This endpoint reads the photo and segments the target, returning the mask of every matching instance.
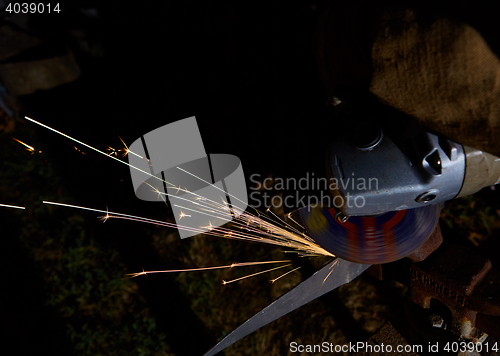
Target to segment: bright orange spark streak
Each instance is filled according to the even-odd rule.
[[[207,227],[190,227],[172,223],[139,217],[131,215],[111,212],[101,210],[66,204],[59,203],[43,202],[50,204],[63,206],[104,213],[106,214],[104,221],[110,218],[118,218],[153,224],[160,226],[175,228],[198,233],[203,233],[220,237],[257,242],[290,247],[297,249],[303,249],[307,252],[319,255],[332,255],[323,250],[319,251],[318,246],[310,244],[307,240],[300,236],[289,232],[246,213],[241,214],[234,223],[239,226],[243,230],[248,230],[248,232],[231,230],[223,227],[218,227],[213,230],[207,231]],[[221,217],[216,216],[184,207],[182,208],[214,217]],[[200,203],[192,202],[194,204],[202,206]],[[262,231],[263,226],[266,230]],[[219,206],[221,204],[214,203]]]
[[[283,239],[275,240],[270,238],[252,235],[247,233],[244,233],[218,227],[217,228],[203,227],[199,228],[189,227],[172,223],[165,222],[139,217],[134,217],[134,216],[110,212],[107,214],[117,214],[123,216],[116,216],[108,215],[104,217],[106,220],[110,218],[123,219],[153,224],[159,226],[171,227],[204,234],[246,241],[258,242],[282,246],[286,246],[294,248],[303,248],[295,245],[291,242],[300,243],[299,241],[286,242],[280,241]],[[329,255],[328,252],[324,253],[314,253],[310,256]],[[84,209],[94,211],[105,212],[100,210],[85,208]],[[301,243],[303,246],[311,248],[307,244]],[[257,230],[248,230],[257,233],[261,233]],[[82,208],[80,207],[74,206],[77,208]],[[63,205],[62,203],[57,205]],[[275,238],[279,238],[277,235]]]
[[[206,183],[228,195],[245,204],[246,206],[247,202],[245,202],[233,195],[228,193],[222,189],[213,184],[179,167],[175,167],[182,171]],[[284,223],[284,225],[280,223],[280,225],[285,226],[296,231],[299,231],[287,223],[279,219],[280,221]],[[243,212],[246,209],[241,209],[241,208],[233,204],[232,203],[232,207],[235,207],[239,209]],[[306,239],[312,242],[312,240],[307,236],[303,234],[302,235],[306,237]],[[249,206],[253,209],[260,215],[259,211],[253,207]],[[268,218],[267,216],[263,215],[264,217]]]
[[[126,274],[126,276],[132,276],[131,278],[137,277],[137,276],[150,274],[157,273],[176,273],[181,272],[202,271],[206,271],[210,270],[230,268],[264,264],[283,263],[290,262],[290,260],[284,260],[280,261],[274,261],[252,262],[234,263],[230,265],[210,267],[205,267],[189,269],[171,270],[147,271],[142,271],[142,272]]]
[[[73,146],[77,152],[79,152],[84,155],[88,155],[87,154],[78,148],[74,145]]]
[[[173,228],[182,229],[186,231],[190,231],[195,232],[199,234],[206,233],[206,231],[198,228],[190,227],[167,222],[158,221],[141,217],[118,216],[108,215],[102,218],[106,220],[113,218],[116,219],[121,219],[147,223],[159,226],[169,227]],[[112,214],[119,214],[117,213],[109,212]],[[216,234],[212,234],[210,235],[220,236]],[[124,213],[120,215],[125,215]]]
[[[228,216],[213,215],[192,209],[182,206],[174,205],[175,206],[189,210],[216,218],[224,218]],[[256,241],[262,240],[262,237],[257,237],[247,234],[241,233],[241,232],[237,235],[244,236],[249,240]],[[247,228],[247,230],[252,231],[258,234],[262,234],[267,235],[266,232],[253,228]],[[220,231],[228,231],[232,233],[232,231],[226,228],[218,227],[217,230]],[[239,225],[240,227],[246,225],[241,223],[236,220],[232,222],[236,225]],[[299,243],[305,246],[308,246],[308,244],[303,242],[292,239],[295,243]],[[268,240],[266,243],[284,245],[281,243],[277,243],[274,241]],[[287,239],[284,237],[274,235],[272,236],[276,239]],[[272,229],[275,234],[281,232],[277,229]],[[290,239],[291,236],[287,237]],[[208,227],[203,227],[206,228]]]
[[[200,214],[207,215],[216,218],[223,218],[226,216],[221,216],[213,215],[192,209],[191,209],[187,207],[181,206],[174,204],[174,206],[188,210],[196,212]]]
[[[150,173],[133,166],[128,163],[108,154],[93,147],[68,135],[39,122],[26,116],[24,118],[39,125],[46,128],[67,138],[82,145],[95,151],[99,153],[115,160],[130,167],[157,179],[167,184],[174,186],[176,186],[171,183],[167,182],[160,178]]]
[[[325,278],[322,283],[322,286],[328,278],[330,276],[334,269],[332,268],[338,264],[338,260],[335,260],[335,264],[334,262],[330,268],[332,270],[329,273]]]
[[[118,137],[125,147],[124,151],[126,152],[122,155],[122,158],[129,154],[129,153],[134,155],[142,159],[146,159],[145,158],[129,150],[128,146],[125,143],[119,135]]]
[[[169,184],[175,187],[176,186],[148,172],[144,171],[121,160],[116,157],[111,156],[97,149],[74,138],[39,122],[28,117],[25,117],[26,119],[61,135],[69,139],[93,150],[99,153],[129,166],[159,180]],[[127,216],[131,219],[136,219],[141,220],[145,222],[155,223],[159,223],[165,226],[169,226],[174,227],[187,229],[191,231],[202,232],[206,232],[201,230],[181,226],[167,223],[154,221],[150,219],[140,218],[127,215],[121,214],[116,213],[116,215]],[[271,228],[268,227],[269,232],[278,232],[275,225]],[[190,173],[179,167],[178,168],[191,175],[203,181],[204,180],[191,173]],[[224,191],[216,186],[208,182],[205,182],[222,191]],[[248,223],[256,223],[252,220],[248,220]],[[240,199],[234,196],[230,195],[234,198],[241,201]],[[264,226],[268,226],[270,224],[265,222]],[[257,223],[260,225],[262,225],[262,218],[260,222]],[[264,218],[268,219],[268,216],[263,215]],[[244,209],[240,209],[243,214]],[[295,243],[299,242],[293,239]],[[260,214],[254,207],[253,209],[255,210]],[[308,245],[303,243],[301,244]]]
[[[281,266],[267,270],[258,272],[250,275],[235,279],[228,281],[223,280],[223,285],[225,285],[231,283],[248,278],[261,274],[273,271],[274,270],[275,270],[287,267],[293,265],[291,264],[286,264],[288,265]]]
[[[291,213],[290,212],[287,216],[289,220],[293,222],[304,230],[305,230],[305,228],[291,217]]]
[[[19,209],[25,210],[25,207],[17,206],[12,205],[0,204],[0,207],[5,207]]]
[[[301,268],[300,266],[296,268],[283,274],[280,276],[270,281],[273,283],[283,277]]]
[[[176,228],[199,233],[206,233],[206,230],[199,229],[191,227],[151,219],[125,214],[84,207],[80,206],[73,205],[53,202],[43,201],[43,203],[47,204],[60,206],[74,208],[96,212],[105,213],[104,220],[105,221],[111,218],[123,219],[141,222],[148,223],[156,225],[161,226]],[[215,234],[211,234],[215,236],[220,236]]]
[[[164,225],[169,223],[152,219],[144,218],[126,214],[119,213],[106,211],[102,210],[85,207],[80,206],[61,203],[47,201],[43,201],[42,203],[47,204],[60,206],[74,208],[91,211],[95,212],[104,213],[106,214],[106,218],[109,218],[114,217],[109,215],[110,214],[131,218],[133,218],[147,221],[160,224],[164,224]],[[171,225],[175,227],[176,225],[174,224],[169,224]]]
[[[113,155],[117,156],[117,152],[116,154],[117,151],[112,147],[108,145],[108,147],[106,148],[108,152],[108,155]]]
[[[113,212],[79,206],[61,203],[43,201],[43,203],[48,204],[79,209],[102,213],[106,214],[105,219],[114,218],[124,219],[148,223],[167,227],[176,228],[199,233],[203,233],[215,236],[257,242],[262,242],[271,244],[284,246],[284,242],[276,241],[272,239],[253,236],[250,234],[233,231],[228,229],[218,228],[213,232],[209,232],[205,229],[189,227],[172,223],[125,214]],[[293,247],[289,241],[286,245],[290,247]],[[231,233],[231,236],[228,236],[227,232]],[[295,248],[299,248],[296,245]]]
[[[295,228],[290,225],[284,221],[277,215],[269,209],[268,208],[268,212],[269,212],[274,216],[281,222],[283,223],[282,225],[284,224],[300,234],[300,231],[299,231]]]
[[[166,199],[161,195],[164,194],[157,189],[157,188],[146,182],[143,182],[148,185],[152,188],[152,191],[158,194],[158,200],[161,196],[161,198],[168,207],[168,205]]]
[[[192,271],[202,271],[227,268],[276,263],[283,263],[290,262],[290,260],[283,260],[279,261],[248,262],[242,263],[234,263],[230,265],[223,266],[207,267],[190,269],[176,270],[150,271],[145,271],[129,274],[125,274],[133,278],[142,275],[157,273],[187,272]],[[151,219],[143,218],[130,215],[89,208],[67,204],[44,201],[42,203],[75,208],[97,212],[106,213],[106,219],[111,218],[120,218],[143,221],[166,226],[181,227],[181,226]],[[271,271],[290,266],[292,264],[286,264],[288,265],[281,266],[264,271],[259,272],[233,280],[227,281],[223,281],[224,285],[248,278]],[[289,271],[289,272],[281,276],[273,281],[277,280],[287,274],[294,271]],[[108,214],[113,214],[118,216],[112,216]]]
[[[25,146],[27,148],[25,149],[29,151],[33,154],[35,150],[34,147],[31,146],[13,137],[11,137],[12,139]]]
[[[215,228],[207,226],[199,228],[189,227],[172,223],[158,221],[139,217],[115,216],[110,215],[105,217],[107,219],[112,218],[123,219],[141,222],[148,223],[156,225],[181,229],[188,231],[196,232],[201,234],[205,234],[215,236],[247,241],[257,242],[261,242],[274,245],[284,246],[282,242],[276,241],[266,238],[252,236],[251,234],[244,233],[228,230],[230,229],[223,229],[219,227]],[[224,231],[229,231],[229,233],[224,233]]]
[[[197,212],[198,213],[210,216],[217,218],[228,218],[230,214],[226,213],[226,206],[211,200],[208,200],[208,203],[214,204],[217,209],[224,211],[224,216],[215,216],[211,214],[205,213],[198,210],[191,209],[184,206],[176,205],[174,203],[174,206]],[[272,230],[267,232],[279,233],[281,231],[287,231],[281,229],[273,223],[272,224],[261,219],[259,219],[259,225],[266,227],[270,230]],[[314,242],[307,236],[288,224],[274,214],[277,217],[281,223],[278,224],[296,231],[300,235],[301,235],[307,240]],[[159,194],[170,196],[179,199],[184,200],[196,205],[207,208],[203,204],[184,198],[174,195],[160,192]],[[241,209],[239,214],[233,222],[237,225],[242,225],[236,221],[241,220],[247,219],[251,217],[251,215],[245,214]],[[197,196],[206,200],[205,198],[201,197],[194,193],[178,188],[183,191]],[[207,210],[215,214],[217,214],[214,210]],[[266,215],[260,215],[267,219],[270,219]],[[252,222],[257,218],[251,218]],[[308,243],[299,242],[305,245]],[[234,205],[232,210],[234,211]],[[261,230],[259,233],[263,233]]]
[[[190,231],[202,233],[206,233],[206,230],[199,229],[185,226],[151,219],[136,216],[127,214],[112,212],[80,206],[61,203],[45,201],[42,203],[47,204],[61,206],[96,212],[102,213],[106,213],[105,219],[114,218],[118,218],[154,224],[156,225],[183,229],[187,231]],[[218,236],[216,233],[212,235]]]

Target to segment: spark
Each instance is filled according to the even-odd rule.
[[[242,212],[238,217],[235,223],[236,227],[247,226],[248,233],[236,230],[222,227],[215,227],[209,221],[209,226],[201,227],[199,229],[127,214],[118,213],[91,208],[55,202],[43,201],[44,204],[48,204],[66,207],[74,208],[107,214],[103,217],[104,222],[111,218],[123,219],[149,223],[161,226],[170,227],[192,231],[209,235],[256,242],[262,242],[294,248],[305,255],[314,256],[326,255],[327,256],[334,256],[317,245],[303,238],[302,236],[275,226],[271,230],[269,227],[270,223],[263,220],[258,217]],[[235,263],[229,265],[176,270],[146,271],[128,274],[126,275],[132,278],[144,275],[156,273],[170,273],[181,272],[202,271],[256,265],[291,262],[291,260],[281,260],[279,261],[270,261]],[[293,264],[289,263],[287,264],[228,281],[222,280],[223,285],[239,281],[269,272],[291,266]],[[273,283],[283,277],[299,269],[298,267],[272,280]],[[207,205],[216,207],[222,205],[205,198]],[[262,231],[263,226],[266,230]],[[187,215],[181,211],[181,214]]]
[[[119,213],[115,212],[111,212],[107,210],[102,210],[86,207],[81,206],[62,203],[46,201],[42,201],[42,203],[46,204],[66,207],[73,208],[90,211],[101,213],[106,213],[105,219],[121,217],[136,219],[142,221],[147,221],[156,223],[161,224],[168,224],[174,226],[176,225],[173,224],[152,219],[145,218],[132,215]]]
[[[330,270],[331,270],[325,278],[322,283],[322,286],[328,278],[330,276],[334,269],[334,265],[335,267],[338,263],[338,260],[334,260],[336,261],[331,265]]]
[[[271,283],[273,283],[285,276],[301,268],[300,266],[296,268],[287,272],[276,278],[272,280],[271,279]]]
[[[111,155],[109,156],[114,155],[116,158],[117,156],[117,152],[113,147],[109,146],[105,149],[108,151],[108,155]]]
[[[288,219],[293,222],[297,225],[304,230],[305,230],[305,228],[295,220],[293,219],[291,215],[292,213],[291,211],[287,216]]]
[[[284,224],[288,225],[291,228],[297,232],[300,233],[299,231],[292,227],[284,221],[273,212],[270,210],[269,210],[270,208],[267,210],[277,219]]]
[[[206,213],[205,213],[201,211],[197,211],[197,210],[174,204],[174,206],[179,208],[183,208],[187,210],[193,211],[201,214],[206,215],[217,218],[223,218],[223,217]],[[210,223],[210,227],[213,228],[213,227]]]
[[[80,149],[73,145],[74,149],[78,152],[79,152],[84,155],[86,155],[86,153],[80,150]]]
[[[228,237],[228,231],[234,231],[230,238],[271,244],[289,247],[308,253],[329,256],[334,256],[322,248],[306,235],[303,233],[296,234],[297,230],[293,228],[285,222],[281,221],[277,222],[262,214],[256,209],[251,207],[257,212],[258,216],[247,213],[243,209],[231,204],[232,211],[235,211],[234,218],[234,225],[241,230],[236,231],[220,227],[211,227],[210,233],[217,236]],[[63,136],[71,140],[119,162],[144,173],[176,188],[176,186],[150,173],[133,166],[128,163],[95,148],[70,136],[37,121],[28,117],[24,118]],[[133,220],[148,223],[177,228],[199,233],[206,233],[206,229],[201,228],[190,227],[123,214],[113,214],[105,212],[107,218],[117,218]],[[204,199],[206,203],[202,209],[206,210],[210,208],[218,210],[218,214],[224,214],[231,220],[233,216],[227,213],[227,205],[222,205],[213,201]],[[179,167],[176,168],[206,183],[239,201],[247,205],[247,202],[227,193],[222,189]],[[193,193],[179,187],[178,189],[195,196],[200,196],[195,193]],[[99,210],[80,207],[82,209],[97,211]]]
[[[35,148],[17,139],[13,137],[11,137],[11,138],[24,146],[26,147],[24,148],[32,154],[35,152]],[[41,153],[41,151],[38,152]]]
[[[14,205],[0,204],[0,207],[3,207],[12,208],[25,210],[25,207],[17,206]]]
[[[101,154],[111,158],[119,162],[137,170],[148,175],[157,179],[167,184],[174,186],[173,184],[166,181],[150,173],[131,165],[128,163],[104,152],[72,137],[55,129],[50,127],[26,116],[25,115],[25,119],[26,119],[39,125],[50,130],[71,140],[82,145],[95,151]]]
[[[118,136],[118,137],[124,146],[124,148],[121,148],[117,151],[119,152],[123,151],[125,153],[123,153],[121,158],[124,158],[126,155],[131,154],[132,154],[142,159],[145,159],[149,161],[148,159],[141,156],[129,150],[129,149],[125,142],[124,142],[120,136]]]
[[[46,204],[59,206],[73,208],[90,211],[102,213],[107,214],[101,218],[107,220],[113,218],[118,219],[122,219],[141,222],[153,224],[158,226],[162,226],[182,229],[187,231],[191,231],[199,233],[205,233],[205,230],[195,228],[172,223],[151,219],[146,218],[132,215],[113,212],[80,206],[62,203],[43,201],[42,203]]]
[[[224,285],[238,281],[252,277],[256,276],[257,275],[273,271],[274,270],[275,270],[287,267],[292,265],[293,264],[288,264],[286,265],[277,267],[263,271],[262,271],[252,274],[242,277],[228,281],[223,280],[222,283]]]
[[[153,186],[147,182],[143,182],[148,185],[153,189],[151,191],[155,192],[157,195],[159,200],[161,198],[166,205],[168,206],[167,202],[164,196],[163,197],[164,193],[161,192],[158,188]]]
[[[211,222],[209,221],[208,220],[208,225],[206,226],[199,226],[203,229],[205,229],[209,231],[207,232],[211,232],[214,228]]]
[[[279,220],[278,224],[285,228],[285,229],[276,226],[276,221],[272,221],[271,223],[265,221],[255,216],[253,218],[247,219],[246,224],[248,227],[252,222],[256,222],[260,229],[267,228],[267,232],[278,234],[283,233],[288,234],[288,241],[293,240],[298,244],[314,246],[319,255],[333,256],[333,255],[317,245],[311,238],[302,232],[299,231],[281,219],[280,219],[273,213]],[[241,221],[250,216],[237,206],[231,205],[234,213],[235,207],[239,210],[235,216],[231,215],[231,216],[226,215],[227,218],[235,219]],[[220,190],[220,188],[189,172],[179,167],[177,168],[202,181]],[[219,208],[222,206],[214,201],[208,200],[214,207]],[[267,218],[267,216],[261,214],[258,210],[254,208],[258,215]],[[190,194],[197,195],[186,190],[182,190]],[[182,198],[175,196],[177,198],[190,201],[188,199]],[[198,211],[200,213],[207,215],[209,214]],[[185,207],[183,209],[193,210]],[[264,242],[270,243],[269,240]],[[166,193],[164,194],[166,195],[172,196]],[[293,230],[293,232],[287,231],[289,230]],[[285,245],[290,247],[290,244]],[[229,205],[229,204],[223,206],[225,207]]]
[[[191,215],[188,215],[181,211],[180,210],[179,219],[180,220],[184,217],[191,217]]]
[[[245,205],[248,203],[240,199],[235,196],[230,194],[224,190],[209,182],[187,171],[186,170],[179,167],[175,167],[182,171],[200,180],[221,191],[231,197],[245,204]]]
[[[126,274],[126,276],[130,276],[133,278],[138,276],[151,274],[162,273],[176,273],[185,272],[204,271],[220,269],[230,269],[234,267],[240,267],[256,265],[270,264],[281,263],[286,263],[291,261],[289,260],[282,260],[280,261],[273,261],[251,262],[233,263],[229,265],[218,266],[208,267],[204,267],[188,269],[169,270],[147,271],[144,270],[141,272]]]
[[[287,247],[295,249],[303,253],[318,256],[329,256],[334,257],[334,255],[325,250],[315,243],[307,240],[301,236],[294,233],[278,227],[272,232],[262,231],[261,226],[270,224],[254,216],[244,213],[237,217],[233,224],[235,228],[220,227],[214,226],[209,222],[208,226],[193,227],[126,214],[67,204],[47,201],[43,201],[44,204],[54,205],[91,211],[105,214],[104,220],[113,219],[122,219],[152,224],[159,226],[169,227],[214,236],[252,242],[257,242]],[[245,232],[242,228],[245,227]]]
[[[110,217],[109,212],[108,210],[108,207],[106,207],[106,215],[100,219],[103,221],[104,224]]]
[[[187,226],[130,215],[66,204],[44,201],[45,204],[57,205],[104,213],[103,222],[111,218],[129,220],[175,228],[192,232],[233,239],[270,244],[295,249],[298,254],[304,256],[335,256],[318,245],[309,236],[290,225],[268,209],[267,212],[275,216],[274,218],[262,213],[255,208],[250,206],[256,213],[256,215],[246,212],[247,202],[240,199],[230,194],[213,184],[179,167],[178,169],[192,176],[221,191],[226,195],[245,204],[245,209],[228,203],[223,200],[222,204],[206,198],[168,182],[150,173],[133,166],[126,162],[117,158],[116,150],[112,149],[111,153],[106,153],[59,131],[30,118],[24,117],[28,120],[48,129],[84,146],[155,178],[177,189],[176,194],[182,191],[194,197],[195,201],[174,195],[162,192],[157,188],[150,186],[166,201],[163,195],[181,199],[195,205],[196,209],[178,206],[185,211],[187,210],[217,218],[222,218],[226,221],[231,221],[230,227],[214,226],[209,222],[209,226]],[[128,154],[132,154],[121,138],[120,139],[124,144]],[[190,216],[182,212],[180,218]]]
[[[118,158],[118,152],[123,152],[120,158],[132,154],[142,159],[150,160],[131,151],[122,139],[118,136],[124,147],[117,150],[111,146],[107,146],[107,153],[100,150],[28,117],[24,118],[46,128],[71,140],[161,181],[167,185],[177,189],[176,194],[182,191],[193,197],[195,201],[176,196],[174,197],[191,202],[198,210],[181,207],[184,209],[215,217],[224,217],[231,221],[231,228],[219,226],[213,226],[209,220],[209,227],[199,227],[187,226],[126,214],[109,211],[107,207],[105,211],[81,206],[45,201],[42,203],[103,213],[102,221],[105,222],[112,218],[129,220],[189,231],[201,234],[211,235],[225,238],[264,243],[295,249],[299,256],[335,256],[318,245],[307,235],[280,218],[268,208],[266,212],[275,216],[270,218],[260,212],[256,208],[249,206],[256,212],[258,216],[245,212],[248,202],[244,201],[220,188],[179,167],[178,169],[192,176],[221,191],[226,197],[230,197],[244,204],[245,208],[243,209],[229,203],[221,197],[222,203],[206,198],[175,185],[150,173],[132,165]],[[142,271],[137,273],[125,274],[131,278],[151,274],[164,273],[197,272],[267,264],[285,264],[276,267],[227,281],[223,279],[222,284],[225,285],[277,270],[292,266],[291,260],[282,260],[278,261],[269,261],[234,263],[229,265],[171,270]],[[161,192],[158,188],[147,183],[167,204],[165,196],[173,196],[170,194]],[[297,267],[270,281],[273,283],[302,267]],[[180,209],[179,222],[183,217],[192,217]],[[33,154],[34,148],[18,140],[14,139],[25,146]],[[291,220],[304,231],[306,230],[289,216]],[[0,204],[2,206],[24,209],[25,208]],[[332,274],[333,268],[323,282]],[[77,151],[84,153],[75,147]]]

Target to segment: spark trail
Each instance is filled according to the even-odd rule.
[[[52,131],[73,141],[84,146],[93,150],[101,154],[111,158],[119,162],[137,170],[148,175],[157,179],[165,183],[175,187],[176,186],[150,173],[133,166],[126,162],[108,153],[102,151],[72,137],[55,129],[50,127],[26,116],[25,115],[25,119],[26,119],[39,125]]]
[[[96,212],[105,214],[102,220],[106,221],[113,218],[129,220],[157,225],[167,227],[182,229],[214,236],[239,240],[264,243],[286,247],[294,249],[300,254],[311,256],[334,256],[314,243],[294,233],[265,221],[250,214],[244,213],[240,214],[232,223],[235,228],[202,226],[198,228],[181,225],[164,221],[161,221],[138,216],[74,205],[47,201],[43,201],[44,204],[54,205]]]
[[[0,204],[0,207],[5,207],[9,208],[20,209],[24,210],[25,208],[26,207],[16,206],[14,205]]]
[[[132,215],[90,208],[86,207],[55,202],[43,201],[44,204],[54,205],[102,213],[106,214],[103,218],[105,221],[111,218],[117,218],[154,224],[156,225],[177,228],[183,228],[192,231],[197,231],[192,228],[180,225]],[[278,261],[264,261],[252,262],[234,263],[230,265],[210,267],[205,267],[189,269],[152,271],[145,271],[128,274],[132,278],[144,275],[160,273],[185,272],[196,271],[203,271],[246,266],[292,262],[289,260],[282,260]],[[228,235],[225,228],[218,227],[207,232],[201,229],[198,232],[221,237],[248,240],[246,241],[264,242],[255,238],[250,234],[242,234]],[[248,278],[279,269],[291,266],[291,263],[285,265],[252,274],[228,281],[223,281],[223,285],[243,280]],[[286,243],[282,243],[268,239],[266,243],[292,247],[294,244]],[[296,268],[271,281],[273,282],[299,269]]]
[[[145,275],[159,273],[174,273],[183,272],[204,271],[220,269],[228,269],[236,267],[243,267],[248,266],[268,264],[283,263],[290,262],[290,260],[282,260],[280,261],[272,261],[252,262],[234,263],[230,265],[219,266],[209,267],[194,268],[190,269],[168,270],[150,271],[144,271],[136,273],[126,274],[127,276],[136,277],[141,275]],[[289,264],[285,266],[281,266],[279,268],[289,266]]]
[[[30,152],[32,155],[35,151],[35,148],[30,145],[27,144],[13,137],[11,137],[11,138],[24,146],[26,150]],[[38,152],[41,153],[41,151]]]
[[[232,239],[263,243],[289,248],[293,250],[284,252],[296,252],[299,256],[308,257],[323,256],[336,257],[325,250],[303,232],[304,230],[299,224],[292,220],[302,231],[290,225],[268,209],[266,213],[270,212],[274,217],[269,216],[250,206],[257,214],[252,214],[237,206],[226,202],[220,203],[184,189],[166,181],[148,172],[142,170],[118,158],[117,152],[124,151],[123,157],[128,154],[134,154],[139,157],[146,159],[130,151],[121,138],[125,148],[117,150],[108,146],[108,154],[102,151],[59,131],[30,118],[25,116],[26,119],[52,131],[88,148],[157,179],[177,189],[176,194],[164,193],[155,188],[153,189],[164,201],[166,196],[184,201],[184,205],[174,204],[190,214],[197,213],[216,219],[221,218],[231,222],[221,226],[213,226],[209,220],[207,226],[193,227],[126,214],[61,203],[45,201],[42,203],[97,212],[106,214],[101,218],[105,221],[112,218],[130,220],[189,231],[198,233]],[[224,190],[179,167],[176,168],[227,194]],[[287,265],[226,282],[224,284],[230,283],[259,274],[269,272],[276,269],[287,267]],[[144,271],[130,275],[137,276],[152,273],[158,273],[161,271]],[[191,199],[178,196],[179,192],[187,193]],[[182,211],[182,218],[189,219],[190,215]],[[272,281],[274,281],[296,270],[295,268]],[[241,202],[247,203],[229,194],[233,198]],[[215,268],[231,268],[227,266]],[[185,203],[192,204],[189,208]]]
[[[263,271],[262,271],[249,275],[239,278],[228,281],[223,280],[223,285],[224,285],[235,282],[252,277],[265,273],[266,273],[279,269],[291,266],[291,264],[286,264],[288,265],[277,267]]]

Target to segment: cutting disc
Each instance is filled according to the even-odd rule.
[[[375,217],[355,216],[350,216],[348,221],[342,223],[334,217],[337,212],[334,208],[314,207],[310,206],[299,210],[301,220],[311,237],[323,248],[341,258],[358,263],[373,264],[388,263],[402,258],[410,254],[421,246],[432,233],[438,221],[442,204],[437,204],[419,208],[390,212]]]

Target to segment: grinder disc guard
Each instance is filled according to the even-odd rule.
[[[344,224],[334,217],[337,212],[334,208],[315,207],[309,206],[299,210],[301,221],[309,234],[321,247],[343,259],[358,263],[371,264],[378,264],[392,262],[407,256],[417,249],[424,243],[434,230],[438,221],[442,204],[436,204],[419,208],[395,211],[372,217],[362,216],[351,216]]]

